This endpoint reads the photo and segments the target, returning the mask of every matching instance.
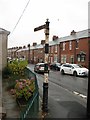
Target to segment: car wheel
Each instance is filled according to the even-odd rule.
[[[61,70],[61,74],[64,75],[64,70]]]
[[[73,73],[74,76],[77,76],[77,72],[75,70]]]
[[[58,71],[58,68],[56,68],[56,71]]]

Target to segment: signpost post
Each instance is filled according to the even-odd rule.
[[[28,63],[30,63],[30,44],[28,44]]]
[[[43,112],[48,112],[48,63],[49,49],[49,43],[48,45],[49,41],[49,22],[47,18],[46,24],[45,24],[34,29],[34,32],[42,29],[45,29],[45,54],[44,58],[45,68],[44,67],[45,71],[44,75],[43,88],[43,99],[42,108]]]

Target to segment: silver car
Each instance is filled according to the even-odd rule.
[[[44,73],[45,71],[45,63],[37,63],[34,67],[34,72],[40,73]],[[48,74],[50,69],[48,65],[48,67]]]

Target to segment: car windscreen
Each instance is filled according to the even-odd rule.
[[[82,68],[82,66],[77,64],[74,64],[73,67],[78,68]]]
[[[60,63],[56,63],[57,66],[61,66],[61,64]]]
[[[41,64],[40,67],[44,67],[45,65],[46,64]]]

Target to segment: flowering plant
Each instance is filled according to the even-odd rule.
[[[19,79],[21,80],[16,80],[16,83],[14,89],[11,90],[12,94],[13,94],[17,97],[15,98],[20,98],[24,97],[26,101],[31,97],[35,89],[35,83],[34,79]]]
[[[13,72],[11,73],[15,75],[20,75],[24,76],[24,70],[27,65],[27,61],[26,60],[22,61],[18,61],[17,59],[15,60],[14,60],[10,63],[8,63],[8,65],[9,69]]]

